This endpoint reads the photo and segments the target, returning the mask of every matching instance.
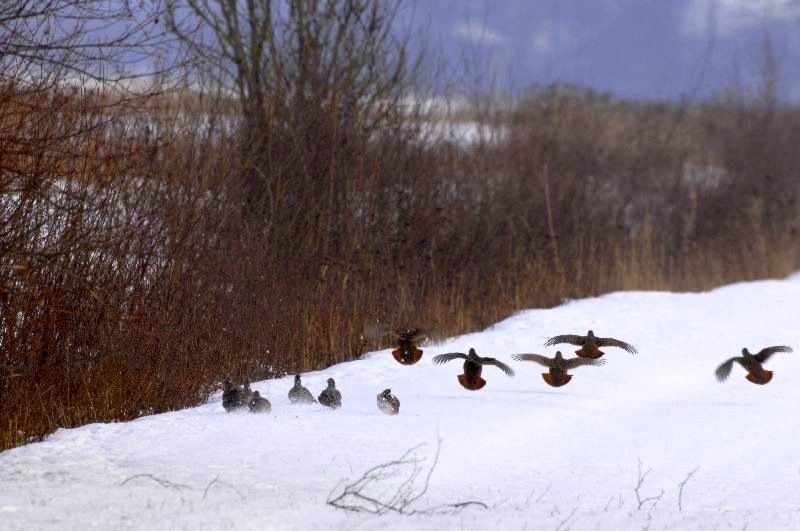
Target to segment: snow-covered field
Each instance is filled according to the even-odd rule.
[[[786,280],[736,284],[705,293],[624,292],[569,303],[554,309],[525,311],[486,330],[427,347],[418,365],[401,367],[386,350],[303,377],[316,396],[332,376],[343,393],[343,407],[335,412],[320,406],[291,406],[286,396],[292,377],[254,384],[273,404],[272,414],[224,413],[218,394],[208,405],[117,424],[99,424],[57,432],[46,441],[0,454],[0,529],[520,529],[800,529],[800,354],[776,354],[766,367],[776,372],[769,386],[752,385],[737,365],[728,383],[719,384],[712,373],[718,364],[747,346],[754,349],[777,344],[800,346],[800,275]],[[402,514],[370,515],[344,512],[326,504],[327,498],[371,467],[396,459],[412,447],[422,469],[412,492],[422,487],[440,439],[441,451],[426,492]],[[546,386],[541,377],[544,367],[510,360],[514,352],[555,353],[541,345],[549,335],[584,332],[588,329],[634,343],[641,354],[634,356],[618,349],[606,349],[607,366],[578,368],[571,383],[558,389]],[[510,363],[518,373],[510,379],[493,367],[485,367],[486,388],[475,393],[463,389],[456,383],[461,364],[431,365],[433,354],[470,348]],[[387,500],[413,469],[412,463],[396,467],[371,487],[370,495]],[[388,386],[401,398],[401,414],[392,418],[378,412],[374,396]],[[646,476],[638,492],[642,499],[661,495],[639,506],[636,494],[639,459]],[[445,506],[469,501],[483,502],[458,508]],[[680,485],[693,470],[679,500]],[[565,355],[578,348],[562,344]]]

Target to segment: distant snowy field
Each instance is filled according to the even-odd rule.
[[[800,347],[800,275],[783,280],[735,284],[705,293],[622,292],[565,304],[555,309],[524,311],[488,329],[424,348],[423,360],[410,368],[397,364],[386,350],[303,377],[315,396],[332,376],[343,393],[343,408],[334,412],[321,406],[290,406],[287,397],[292,377],[253,384],[274,405],[272,414],[224,413],[218,394],[205,406],[116,424],[97,424],[55,433],[47,441],[0,453],[0,528],[5,529],[555,529],[799,529],[800,521],[800,353],[775,355],[766,367],[776,373],[769,386],[749,384],[737,365],[728,383],[719,384],[712,373],[718,364],[747,345],[751,350],[778,343]],[[376,515],[348,513],[325,504],[330,494],[371,467],[395,459],[414,446],[423,470],[416,487],[421,487],[436,450],[438,439],[442,449],[426,493],[409,508],[423,513]],[[607,366],[578,368],[570,385],[557,389],[546,386],[540,375],[544,367],[510,360],[514,352],[555,353],[541,344],[551,335],[589,330],[632,342],[640,352],[636,357],[618,349],[606,349]],[[486,388],[475,393],[462,389],[455,380],[462,364],[431,365],[435,353],[472,348],[510,363],[518,375],[510,379],[493,367],[485,367]],[[401,400],[400,415],[388,418],[376,409],[375,395],[388,386]],[[409,464],[375,485],[369,494],[387,500],[410,471]],[[639,492],[641,498],[660,496],[637,507],[638,459],[647,473]],[[457,510],[442,505],[481,501]],[[679,511],[679,484],[697,470],[685,484]],[[578,348],[562,344],[565,356]]]

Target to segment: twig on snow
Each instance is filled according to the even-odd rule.
[[[218,475],[207,484],[204,490],[202,498],[205,500],[212,486],[216,484],[227,487],[231,489],[244,501],[246,498],[235,486],[229,483],[219,480],[219,475]]]
[[[548,484],[548,485],[540,495],[536,499],[533,503],[535,505],[539,503],[550,490],[552,484]],[[524,503],[524,506],[529,506],[531,499],[535,493],[537,489],[533,488],[527,497]]]
[[[342,482],[337,483],[325,502],[335,508],[347,511],[382,515],[388,513],[394,513],[406,515],[423,514],[432,514],[445,511],[458,511],[470,506],[478,506],[488,510],[488,505],[479,501],[465,501],[449,504],[444,504],[424,509],[415,509],[411,507],[427,493],[431,477],[438,463],[441,449],[441,439],[438,439],[437,447],[432,463],[425,473],[423,465],[425,460],[417,458],[414,452],[424,445],[413,446],[397,459],[375,466],[365,471],[359,479],[342,487]],[[407,474],[400,484],[391,491],[384,489],[377,494],[368,493],[385,481],[395,479],[404,474]],[[424,473],[424,479],[420,488],[417,480]]]
[[[131,476],[125,479],[119,486],[123,486],[135,479],[142,478],[146,478],[150,479],[165,488],[173,490],[179,490],[183,489],[188,490],[193,490],[190,486],[183,484],[175,483],[165,479],[159,478],[151,474],[144,473]]]
[[[684,480],[678,484],[679,488],[678,504],[679,512],[683,511],[682,510],[682,498],[683,490],[686,484],[699,469],[701,467],[697,466],[695,469],[688,473],[688,474]]]
[[[566,525],[570,519],[574,516],[578,509],[577,505],[569,514],[568,516],[561,521],[555,529],[555,531],[559,531],[563,528],[562,527]]]
[[[642,471],[642,464],[641,460],[637,458],[638,464],[638,478],[637,485],[634,490],[638,504],[637,510],[641,510],[642,505],[650,501],[658,501],[664,495],[664,490],[662,489],[660,495],[641,498],[640,491],[648,474],[653,470],[648,468],[643,474]]]

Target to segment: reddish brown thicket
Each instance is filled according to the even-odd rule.
[[[94,421],[125,419],[202,402],[224,375],[253,379],[325,366],[355,357],[369,347],[359,334],[368,320],[430,324],[452,333],[481,328],[523,307],[554,305],[565,299],[617,289],[701,289],[729,281],[787,274],[798,267],[795,172],[800,162],[787,146],[800,139],[800,116],[793,109],[778,109],[767,119],[758,108],[708,105],[687,109],[546,95],[522,102],[500,119],[507,133],[499,141],[468,144],[416,139],[413,120],[402,117],[376,135],[335,143],[321,123],[307,147],[315,162],[314,172],[296,145],[274,150],[270,163],[286,172],[305,172],[303,189],[275,180],[262,218],[247,215],[247,186],[237,176],[237,130],[230,115],[213,116],[211,104],[187,118],[188,96],[149,99],[145,108],[99,104],[96,95],[57,90],[27,91],[7,86],[2,101],[3,158],[0,292],[3,356],[0,377],[3,447],[11,447],[59,428]]]

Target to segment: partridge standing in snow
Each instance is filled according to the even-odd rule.
[[[748,373],[745,378],[755,384],[764,385],[771,381],[773,375],[772,371],[765,370],[762,365],[765,362],[774,354],[780,352],[792,352],[791,348],[787,346],[771,346],[763,349],[756,354],[751,354],[747,348],[742,348],[742,357],[734,357],[729,359],[719,366],[715,372],[717,378],[720,382],[724,382],[729,376],[734,362],[739,363]]]
[[[418,362],[422,358],[423,351],[416,346],[417,343],[426,339],[433,339],[434,335],[430,330],[419,328],[392,328],[384,324],[376,324],[365,327],[364,336],[374,339],[379,339],[387,335],[391,335],[396,341],[397,348],[392,351],[392,355],[400,364],[407,365],[412,365]]]
[[[515,354],[511,357],[518,361],[531,361],[542,365],[549,368],[548,373],[542,373],[542,376],[546,383],[554,387],[559,387],[567,384],[572,379],[572,375],[567,374],[569,370],[582,366],[601,366],[605,364],[606,360],[602,359],[590,359],[577,357],[569,359],[565,359],[560,351],[557,351],[555,357],[551,358],[537,354]]]
[[[478,356],[473,348],[470,348],[468,354],[460,353],[456,352],[437,355],[432,360],[434,364],[442,364],[455,359],[465,359],[463,369],[464,373],[458,376],[459,383],[465,388],[471,390],[477,390],[482,389],[487,382],[481,377],[483,365],[493,365],[499,368],[508,376],[514,376],[514,372],[511,368],[494,358]]]
[[[594,359],[602,357],[605,353],[599,350],[599,347],[618,347],[632,354],[637,354],[636,348],[625,342],[612,338],[603,338],[595,336],[592,330],[589,330],[586,336],[574,335],[561,335],[550,338],[546,341],[545,346],[551,346],[562,343],[570,344],[583,347],[575,352],[576,355],[583,358],[589,358]]]
[[[299,404],[317,403],[310,391],[302,385],[300,374],[297,374],[294,379],[294,385],[288,393],[288,398],[292,404]]]
[[[399,399],[396,396],[392,395],[390,389],[386,389],[381,393],[377,395],[377,407],[383,412],[389,415],[395,415],[399,413],[400,403]]]
[[[269,401],[265,398],[261,397],[259,391],[255,391],[249,403],[249,408],[250,412],[257,413],[270,413],[271,409],[271,405]]]
[[[253,396],[253,392],[250,387],[250,383],[249,379],[246,379],[243,388],[240,392],[241,397],[241,401],[244,406],[248,405]]]
[[[342,395],[335,387],[335,383],[334,379],[330,378],[327,381],[328,385],[326,389],[321,392],[318,398],[319,403],[328,407],[335,409],[341,407]]]
[[[242,395],[243,390],[238,386],[234,386],[231,382],[229,378],[225,378],[223,384],[222,405],[226,411],[230,412],[247,406],[248,402],[243,402]]]

